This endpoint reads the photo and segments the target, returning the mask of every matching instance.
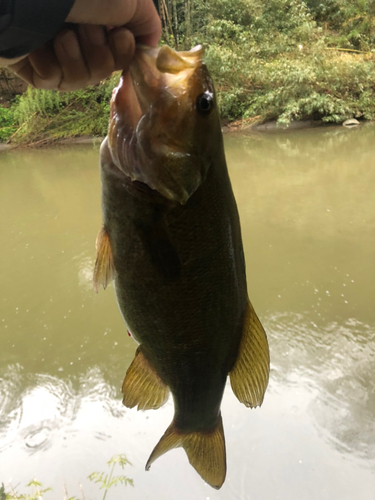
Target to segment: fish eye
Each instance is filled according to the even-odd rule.
[[[213,108],[214,103],[213,100],[213,96],[210,92],[205,92],[197,97],[196,104],[196,108],[199,113],[203,115],[208,115],[211,111]]]

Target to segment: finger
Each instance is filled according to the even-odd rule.
[[[54,48],[56,56],[62,70],[63,76],[59,86],[59,90],[67,91],[72,90],[76,90],[85,86],[90,79],[90,74],[85,62],[76,34],[71,30],[64,30],[56,36],[54,43]]]
[[[87,0],[76,0],[66,21],[78,24],[84,23],[98,25],[126,26],[140,43],[157,46],[161,35],[161,22],[156,9],[152,0],[111,0],[90,0],[90,8],[87,8]]]
[[[27,54],[16,58],[6,58],[0,57],[0,66],[9,66],[9,67],[13,65],[26,58],[27,56]]]
[[[130,21],[125,25],[133,34],[137,42],[143,44],[155,47],[157,46],[161,36],[161,21],[152,0],[138,0],[136,10]]]
[[[15,63],[8,66],[15,74],[25,81],[31,85],[33,85],[33,68],[31,65],[28,57],[26,57],[16,63]]]
[[[15,64],[9,66],[18,76],[31,85],[37,88],[48,90],[57,89],[62,77],[62,71],[54,54],[52,47],[48,45],[45,45],[31,53],[25,58]]]
[[[63,73],[51,44],[47,44],[29,53],[29,60],[33,70],[33,85],[37,88],[48,90],[57,89],[63,77]]]
[[[81,49],[88,69],[91,77],[87,83],[91,85],[95,84],[107,77],[114,71],[115,66],[115,62],[104,28],[100,26],[88,25],[79,25],[79,40]]]
[[[131,61],[134,55],[135,49],[135,41],[133,36],[131,32],[124,28],[118,28],[111,30],[108,34],[109,45],[110,45],[114,59],[114,64],[115,70],[123,70],[127,71],[129,67]]]

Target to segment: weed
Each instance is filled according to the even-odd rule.
[[[100,485],[100,489],[105,489],[102,500],[105,500],[108,492],[111,488],[120,484],[126,486],[130,485],[133,486],[133,480],[123,475],[114,476],[115,468],[119,466],[122,470],[127,465],[131,465],[124,454],[119,455],[115,455],[106,463],[110,469],[109,473],[101,472],[94,472],[88,476],[89,480]],[[51,491],[51,488],[43,488],[43,484],[34,479],[27,484],[26,487],[31,489],[31,492],[22,494],[18,493],[12,486],[10,492],[5,492],[4,484],[1,485],[0,490],[0,500],[43,500],[45,492]],[[80,500],[76,497],[69,497],[65,487],[65,495],[63,500]],[[82,499],[84,500],[84,496],[82,491]]]
[[[125,455],[116,455],[107,462],[109,467],[111,467],[109,475],[103,472],[93,472],[88,478],[92,481],[96,483],[100,484],[100,488],[105,490],[102,500],[105,500],[107,493],[110,488],[119,484],[128,485],[133,486],[133,480],[126,477],[127,476],[121,475],[115,476],[113,475],[116,464],[117,465],[124,469],[125,465],[132,465],[127,459]]]

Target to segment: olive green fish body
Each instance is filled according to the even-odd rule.
[[[102,168],[104,226],[108,231],[116,273],[115,284],[118,303],[129,330],[174,396],[176,407],[176,425],[182,429],[197,428],[210,428],[217,419],[221,400],[227,376],[235,360],[241,335],[247,296],[243,253],[238,215],[223,156],[210,170],[204,182],[185,204],[166,203],[155,194],[140,191],[124,178],[122,184],[111,169]]]
[[[184,448],[192,465],[211,486],[219,489],[224,482],[226,471],[225,443],[220,407],[228,374],[235,396],[247,406],[254,407],[262,403],[269,377],[269,355],[266,335],[248,299],[244,258],[239,218],[226,165],[218,110],[212,81],[202,60],[203,49],[199,46],[191,51],[178,53],[167,47],[156,49],[139,47],[132,69],[132,77],[124,75],[112,98],[109,133],[101,148],[101,164],[103,227],[98,236],[94,283],[96,289],[114,279],[117,301],[128,330],[139,344],[135,357],[127,372],[123,385],[124,405],[140,409],[159,408],[167,399],[170,390],[174,398],[175,415],[172,423],[156,446],[147,463],[146,468],[166,451],[179,446]]]

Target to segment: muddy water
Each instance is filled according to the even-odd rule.
[[[54,490],[45,495],[45,499],[63,500],[65,491],[82,499],[81,484],[85,499],[102,499],[103,491],[86,477],[94,471],[109,472],[106,463],[114,454],[125,454],[131,462],[122,473],[134,480],[134,487],[117,486],[108,492],[107,499],[223,499],[374,500],[375,482],[375,127],[369,126],[356,130],[326,129],[226,138],[226,146],[229,168],[240,211],[247,264],[250,297],[268,332],[272,361],[270,385],[262,408],[251,411],[239,404],[227,386],[223,403],[223,419],[226,433],[228,462],[227,481],[219,492],[212,489],[192,470],[182,449],[167,453],[146,473],[143,468],[151,450],[173,418],[172,401],[158,411],[139,412],[122,407],[120,386],[136,347],[122,323],[111,288],[96,295],[91,288],[95,238],[101,223],[99,194],[98,151],[91,146],[0,154],[0,226],[1,230],[0,293],[0,483],[26,493],[26,483],[34,477]]]

